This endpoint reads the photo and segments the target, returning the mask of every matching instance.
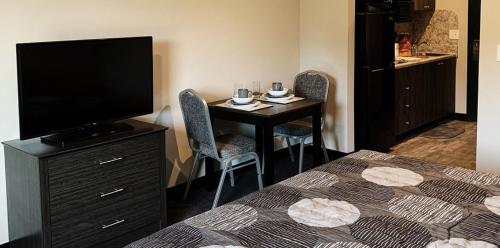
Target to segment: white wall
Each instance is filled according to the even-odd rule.
[[[186,88],[196,89],[209,101],[231,96],[234,83],[260,80],[264,84],[279,80],[291,84],[293,78],[299,71],[299,0],[212,0],[208,1],[196,0],[97,0],[75,1],[56,0],[32,1],[12,1],[2,0],[0,8],[0,100],[0,113],[2,118],[0,126],[0,141],[18,138],[15,44],[21,42],[149,35],[154,36],[155,72],[155,114],[142,118],[151,121],[158,117],[160,109],[168,107],[159,117],[160,122],[170,128],[167,137],[167,156],[173,167],[170,182],[170,186],[183,180],[191,166],[191,156],[177,99],[178,92]],[[3,153],[0,151],[0,244],[7,241],[7,226]]]
[[[452,10],[458,15],[458,19],[460,35],[458,43],[458,52],[456,82],[456,106],[455,111],[458,113],[467,113],[467,63],[468,41],[468,0],[436,0],[436,9],[441,9]]]
[[[500,1],[496,0],[482,0],[481,13],[481,34],[479,72],[478,134],[477,159],[477,170],[500,173],[500,157],[499,153],[500,145],[500,75],[500,62],[496,62],[497,51],[497,47],[500,43],[500,16],[497,11],[500,10]]]
[[[354,61],[355,1],[349,0],[300,0],[300,71],[312,69],[322,71],[328,74],[330,79],[330,89],[327,110],[327,121],[324,136],[327,148],[345,152],[352,152],[354,148]]]

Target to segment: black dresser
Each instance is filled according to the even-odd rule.
[[[9,235],[12,247],[48,248],[121,247],[166,226],[166,202],[165,127],[132,120],[127,121],[135,130],[94,139],[64,148],[41,143],[39,138],[24,141],[16,140],[4,142],[9,226]]]

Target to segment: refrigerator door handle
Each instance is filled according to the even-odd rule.
[[[380,68],[382,69],[376,69],[370,71],[372,72],[377,72],[385,70],[387,68]]]

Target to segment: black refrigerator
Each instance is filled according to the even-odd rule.
[[[355,142],[356,150],[367,149],[384,152],[388,151],[396,142],[395,130],[395,94],[394,41],[395,43],[394,31],[395,25],[392,12],[357,12],[356,17],[356,29],[355,38],[356,42],[355,55]]]

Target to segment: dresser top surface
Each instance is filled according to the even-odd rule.
[[[43,158],[80,150],[123,140],[167,130],[167,128],[163,126],[148,123],[131,119],[131,120],[122,121],[133,126],[135,130],[100,137],[93,139],[80,142],[79,143],[66,146],[59,146],[42,143],[40,138],[36,138],[25,140],[19,140],[19,139],[3,142],[4,145],[21,151],[34,157]]]

